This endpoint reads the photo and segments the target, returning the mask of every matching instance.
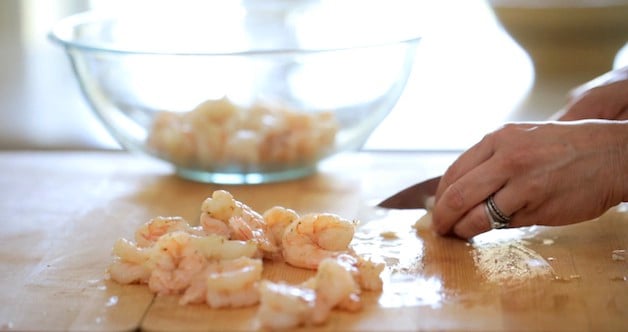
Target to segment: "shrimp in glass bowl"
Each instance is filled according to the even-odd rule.
[[[416,57],[421,31],[412,12],[413,4],[366,1],[273,1],[268,5],[263,1],[187,1],[185,6],[169,1],[151,2],[151,10],[136,10],[135,6],[124,6],[112,11],[89,11],[64,18],[52,28],[49,37],[66,51],[83,94],[100,120],[122,147],[168,163],[175,174],[194,181],[227,184],[267,183],[306,177],[316,172],[320,162],[340,153],[359,150],[392,110],[404,91]],[[329,17],[351,17],[351,25],[343,19],[334,20]]]

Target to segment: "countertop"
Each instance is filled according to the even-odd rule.
[[[424,210],[390,211],[374,208],[378,201],[414,182],[441,173],[458,154],[447,152],[365,152],[340,155],[323,163],[315,175],[300,180],[252,186],[221,186],[191,182],[176,177],[168,166],[148,158],[121,152],[57,152],[16,151],[0,153],[0,219],[2,224],[0,254],[0,330],[33,330],[108,331],[137,330],[172,331],[255,330],[256,308],[212,310],[203,305],[178,306],[176,296],[153,296],[144,285],[119,285],[105,277],[114,241],[120,237],[131,238],[135,229],[151,217],[179,215],[192,222],[197,221],[201,202],[215,189],[227,189],[238,199],[260,212],[277,204],[300,212],[331,212],[360,221],[358,232],[364,241],[360,250],[385,259],[384,291],[364,293],[362,312],[333,312],[327,324],[303,330],[386,331],[428,330],[451,331],[573,330],[612,331],[625,330],[628,325],[628,266],[625,259],[628,246],[628,205],[619,205],[598,219],[565,227],[533,227],[488,232],[469,242],[435,235],[429,228],[429,216]],[[265,266],[264,277],[297,282],[310,275],[279,263]]]

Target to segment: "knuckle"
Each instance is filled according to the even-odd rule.
[[[432,225],[434,230],[438,233],[442,235],[443,235],[449,232],[449,227],[448,225],[438,212],[439,211],[435,210],[432,213]]]
[[[489,229],[487,220],[481,214],[473,213],[466,216],[454,227],[454,232],[457,236],[461,238],[468,239],[485,232]]]
[[[534,162],[532,157],[535,150],[530,148],[524,147],[519,147],[515,149],[509,150],[501,156],[501,162],[504,168],[504,169],[508,170],[514,174],[527,170]]]
[[[501,129],[485,134],[481,139],[479,144],[484,145],[491,146],[491,147],[495,145],[494,143],[499,140],[496,138],[500,135],[500,131]]]
[[[449,179],[454,179],[458,178],[461,173],[462,173],[460,164],[455,162],[448,167],[441,180],[442,181],[447,181],[446,183],[447,185],[451,184]]]
[[[534,219],[534,212],[531,217],[530,213],[524,210],[522,210],[513,215],[510,223],[510,227],[518,227],[531,226],[535,224],[542,224],[540,223],[539,223],[538,219]],[[533,222],[533,220],[536,220],[537,222]]]
[[[513,132],[519,131],[519,127],[517,124],[511,123],[506,123],[494,131],[490,133],[485,136],[485,139],[497,142],[499,142],[510,137],[515,133]]]
[[[464,208],[464,203],[465,203],[463,191],[457,183],[452,183],[454,184],[450,184],[443,195],[442,199],[446,207],[454,211],[458,211]]]
[[[550,183],[547,177],[532,177],[525,182],[526,188],[524,189],[525,197],[534,198],[539,198],[542,200],[546,195],[548,186]]]
[[[484,213],[474,213],[469,216],[469,229],[473,232],[473,236],[484,232],[490,229],[489,223],[487,217]]]

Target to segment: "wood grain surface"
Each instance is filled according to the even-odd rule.
[[[244,331],[256,329],[256,308],[213,310],[203,305],[179,306],[177,296],[154,296],[142,285],[120,285],[105,279],[105,271],[111,260],[111,248],[117,237],[131,238],[136,227],[154,216],[181,216],[193,223],[197,222],[201,202],[216,189],[227,189],[239,200],[261,212],[277,204],[300,212],[331,212],[361,221],[354,244],[357,251],[386,263],[383,292],[363,293],[364,308],[360,313],[334,312],[326,324],[302,329],[319,331],[383,331],[432,330],[449,331],[576,330],[609,331],[626,330],[628,325],[628,266],[625,259],[628,246],[628,208],[625,204],[612,209],[599,219],[566,227],[534,227],[489,232],[469,242],[436,236],[429,228],[430,217],[424,210],[386,211],[372,207],[380,200],[412,183],[442,173],[457,153],[424,153],[366,152],[339,156],[323,164],[317,174],[301,180],[253,186],[223,186],[190,182],[176,177],[168,166],[148,159],[120,152],[0,152],[0,330],[27,330],[118,331],[131,330],[172,331]],[[282,263],[265,263],[264,278],[300,282],[310,276],[312,272],[290,267]]]

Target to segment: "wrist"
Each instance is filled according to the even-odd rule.
[[[592,141],[591,147],[605,152],[600,155],[600,166],[605,170],[600,173],[601,176],[598,181],[602,181],[606,192],[605,199],[607,207],[613,206],[623,202],[628,202],[628,120],[584,120],[593,124],[596,128],[590,137]],[[599,140],[592,139],[597,136]]]
[[[628,202],[628,121],[618,121],[616,130],[617,134],[617,141],[619,154],[618,159],[619,172],[618,173],[619,179],[618,177],[617,181],[620,186],[621,200],[623,202]]]

